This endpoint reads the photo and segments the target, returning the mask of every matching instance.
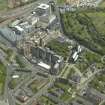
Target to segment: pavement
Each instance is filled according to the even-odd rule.
[[[0,105],[9,105],[9,103],[4,101],[0,101]]]

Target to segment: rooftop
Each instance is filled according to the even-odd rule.
[[[49,8],[49,5],[45,4],[44,5],[43,3],[39,5],[38,8],[43,9],[44,9],[44,10]]]

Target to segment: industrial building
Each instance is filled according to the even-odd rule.
[[[35,15],[38,17],[39,17],[39,21],[40,21],[42,28],[44,23],[45,27],[46,26],[45,28],[50,28],[52,24],[53,26],[56,22],[57,24],[57,19],[55,15],[52,13],[51,6],[47,4],[42,4],[44,3],[41,4],[35,9],[34,14]],[[46,24],[47,25],[45,25],[45,24]]]

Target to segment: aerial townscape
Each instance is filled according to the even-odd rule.
[[[0,105],[105,105],[105,0],[0,0]]]

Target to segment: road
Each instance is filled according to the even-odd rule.
[[[16,18],[21,17],[23,17],[30,13],[31,11],[35,9],[36,6],[37,8],[38,4],[42,3],[42,0],[38,0],[38,1],[32,3],[18,8],[16,8],[6,12],[2,12],[0,13],[0,17],[5,19],[7,20],[1,23],[0,22],[0,26],[2,26],[2,27],[6,25],[10,22]],[[48,0],[43,0],[43,3],[48,3]]]
[[[0,101],[0,105],[10,105],[4,101]]]
[[[14,94],[10,89],[8,92],[8,99],[9,105],[16,105],[15,101]]]
[[[8,18],[6,21],[1,24],[1,26],[3,26],[7,24],[12,20],[10,19],[14,19],[15,18],[24,16],[31,12],[38,4],[42,2],[42,0],[38,0],[37,2],[30,4],[20,8],[18,8],[14,10],[9,11],[5,13],[0,13],[0,16],[3,18]],[[30,76],[25,79],[20,83],[19,84],[13,91],[9,90],[8,85],[10,79],[10,75],[11,71],[9,71],[13,68],[11,66],[7,66],[7,76],[5,86],[5,90],[4,97],[6,102],[8,98],[8,103],[9,101],[10,105],[15,105],[15,101],[14,94],[19,88],[24,86],[24,84],[26,84],[30,81],[32,76]],[[56,78],[57,77],[51,76],[50,78],[50,82],[44,87],[41,89],[31,98],[25,103],[22,105],[30,105],[33,101],[35,98],[39,97],[43,94],[47,92],[47,90],[54,82]],[[84,82],[86,83],[81,84],[81,87],[80,85],[79,90],[83,89],[94,77],[96,73],[95,73],[87,79],[88,80]],[[55,9],[56,7],[56,14],[58,18],[58,20],[60,24],[60,29],[63,34],[63,31],[60,20],[60,15],[59,8],[56,4]],[[43,0],[43,4],[44,3],[48,2],[48,0]],[[75,70],[78,72],[81,76],[81,74],[78,70],[78,69]],[[60,74],[62,75],[65,71],[64,71]],[[38,70],[39,69],[35,70],[38,71]]]
[[[14,97],[13,96],[13,92],[8,88],[8,84],[11,78],[10,76],[12,71],[12,67],[11,66],[7,66],[7,74],[5,86],[4,90],[5,88],[4,95],[4,99],[6,103],[8,99],[8,103],[10,103],[7,105],[15,105]]]
[[[94,73],[93,73],[86,78],[82,83],[81,82],[79,86],[78,84],[78,90],[82,90],[85,89],[88,84],[88,83],[92,81],[96,75],[97,74],[102,71],[103,71],[103,69],[99,69],[95,68],[95,69]]]
[[[10,105],[15,105],[15,101],[16,101],[14,94],[18,89],[27,85],[29,81],[30,82],[33,78],[35,78],[37,72],[41,71],[41,68],[39,67],[31,67],[32,73],[33,74],[30,74],[26,79],[25,75],[23,78],[23,82],[22,80],[14,90],[10,90],[8,87],[8,84],[11,79],[11,73],[14,71],[12,65],[8,65],[10,66],[7,66],[7,76],[5,86],[5,90],[4,97],[6,102],[7,100],[7,98]],[[42,72],[43,72],[43,71],[42,70]]]
[[[31,105],[34,99],[38,98],[39,97],[43,94],[46,93],[48,88],[51,87],[54,82],[56,78],[57,77],[51,76],[50,78],[51,80],[46,86],[41,89],[31,98],[25,103],[23,104],[26,105]]]
[[[57,4],[57,0],[53,0],[55,4],[55,14],[57,17],[60,27],[61,34],[62,32],[63,34],[63,31],[61,23],[60,15],[59,6]]]

